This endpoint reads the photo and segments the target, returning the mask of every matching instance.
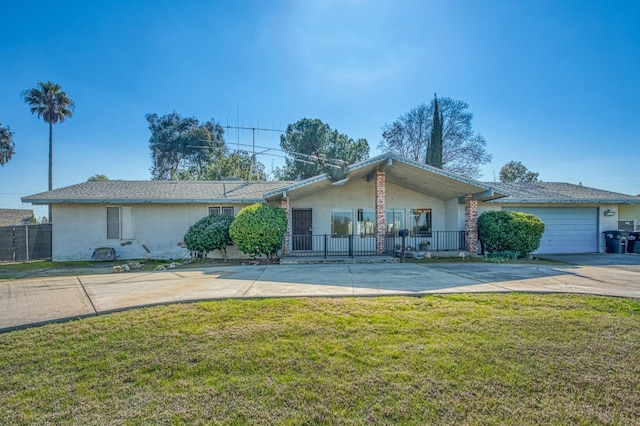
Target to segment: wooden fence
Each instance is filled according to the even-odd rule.
[[[0,227],[0,261],[22,261],[48,259],[52,257],[52,224],[34,224],[32,225],[8,226]]]

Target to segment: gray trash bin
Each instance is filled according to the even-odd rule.
[[[619,230],[613,230],[609,231],[605,231],[604,233],[607,253],[625,253],[626,249],[627,238],[629,235],[629,231]]]
[[[630,232],[627,238],[627,253],[640,253],[640,232]]]

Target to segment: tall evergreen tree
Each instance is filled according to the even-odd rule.
[[[443,116],[439,109],[439,102],[438,104],[437,94],[434,94],[433,120],[430,140],[427,149],[426,164],[442,169],[443,165],[443,157],[442,153],[443,149]]]
[[[474,131],[472,124],[473,115],[470,111],[467,103],[447,97],[437,98],[439,114],[442,125],[442,168],[451,172],[476,179],[481,175],[479,166],[489,163],[492,157],[487,151],[485,138]],[[421,104],[401,116],[391,124],[385,124],[382,135],[383,139],[379,144],[378,149],[382,152],[393,152],[415,161],[426,162],[428,148],[432,131],[435,102],[433,98],[428,104]]]

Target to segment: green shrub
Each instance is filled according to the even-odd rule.
[[[233,218],[226,216],[214,214],[206,217],[193,224],[188,230],[183,239],[188,250],[206,257],[207,253],[216,249],[220,251],[226,262],[227,258],[226,247],[232,243],[229,231]]]
[[[480,215],[478,222],[479,237],[483,244],[485,252],[491,253],[510,252],[515,253],[521,257],[529,254],[538,249],[545,226],[543,222],[537,217],[533,215],[519,212],[501,211],[490,211]]]
[[[265,204],[257,203],[243,208],[237,215],[231,225],[230,230],[231,237],[239,250],[255,258],[261,255],[265,255],[272,258],[282,246],[282,240],[287,228],[287,219],[285,211],[278,207],[273,207]]]

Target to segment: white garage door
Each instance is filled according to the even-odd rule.
[[[596,207],[573,207],[569,208],[559,207],[538,208],[510,207],[503,210],[524,212],[532,214],[540,218],[545,224],[545,230],[542,237],[540,246],[536,253],[590,253],[598,251],[598,211]]]

